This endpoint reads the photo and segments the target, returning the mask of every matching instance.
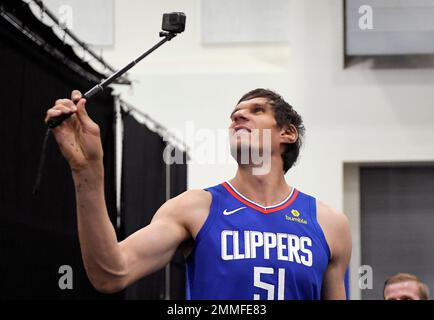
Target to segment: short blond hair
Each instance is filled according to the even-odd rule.
[[[419,288],[419,296],[421,300],[429,300],[429,289],[426,284],[421,281],[417,276],[407,273],[398,273],[388,278],[384,283],[383,296],[384,298],[384,292],[387,285],[404,282],[411,281],[413,281],[417,283]]]

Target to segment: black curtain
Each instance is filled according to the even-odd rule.
[[[163,160],[163,152],[166,146],[161,136],[150,130],[144,125],[140,123],[131,115],[123,112],[123,122],[124,130],[123,143],[121,211],[123,236],[126,237],[143,227],[149,224],[153,216],[158,209],[166,200],[166,165]],[[164,299],[165,293],[165,268],[140,280],[125,290],[125,299]],[[170,275],[171,299],[185,299],[185,271],[183,255],[178,251],[171,262]],[[184,164],[170,165],[170,197],[173,197],[186,190],[187,176],[187,167],[185,161]]]
[[[185,299],[185,277],[186,273],[185,266],[185,260],[181,251],[177,250],[170,264],[170,299],[181,300]],[[186,152],[183,152],[177,148],[174,148],[173,153],[178,154],[182,154],[182,163],[175,163],[170,166],[170,197],[172,198],[187,190],[187,160],[188,156]]]
[[[140,228],[149,224],[153,215],[165,200],[165,188],[164,163],[161,155],[165,146],[164,142],[159,135],[153,132],[138,122],[130,115],[124,113],[123,118],[124,131],[123,136],[122,181],[121,194],[121,228],[125,238]],[[125,290],[125,299],[161,299],[165,295],[160,283],[164,283],[164,271],[159,271],[138,281]]]
[[[36,175],[40,151],[46,127],[43,121],[47,109],[53,105],[56,98],[69,97],[72,89],[80,89],[84,91],[96,84],[84,79],[57,60],[0,17],[0,94],[1,98],[0,127],[1,146],[0,183],[0,298],[51,299],[78,299],[82,298],[103,299],[118,297],[99,294],[90,284],[83,268],[77,232],[74,190],[70,170],[53,139],[49,142],[43,178],[38,196],[32,196],[32,188]],[[116,221],[114,162],[114,134],[113,130],[114,104],[111,90],[107,90],[89,103],[87,107],[90,115],[100,126],[104,151],[105,187],[107,206],[111,220]],[[50,30],[33,16],[26,5],[19,1],[1,1],[2,9],[9,9],[26,24],[61,51],[72,54],[72,50],[55,37]],[[70,265],[73,271],[73,290],[61,290],[58,285],[58,281],[61,276],[58,272],[61,265]],[[75,60],[85,69],[91,70],[76,57]]]

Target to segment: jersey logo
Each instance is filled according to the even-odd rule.
[[[309,223],[306,220],[300,217],[301,213],[298,210],[294,209],[290,211],[292,216],[290,216],[287,214],[285,214],[285,220],[300,223],[305,224]]]
[[[291,214],[295,217],[299,217],[300,216],[300,212],[297,210],[293,209],[292,211],[291,209]]]
[[[247,208],[245,207],[241,207],[234,210],[230,211],[229,210],[228,212],[226,208],[223,212],[223,214],[226,216],[232,215],[232,214],[237,212],[241,210]]]

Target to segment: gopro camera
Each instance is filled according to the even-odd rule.
[[[181,12],[173,12],[171,13],[167,13],[163,14],[162,27],[163,30],[172,33],[180,33],[184,31],[185,30],[185,26],[186,18],[185,14]]]

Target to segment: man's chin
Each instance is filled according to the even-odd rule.
[[[261,154],[258,147],[256,146],[252,146],[251,144],[239,143],[235,143],[231,145],[231,154],[234,159],[240,164],[243,158],[244,159],[249,159],[254,155]]]

